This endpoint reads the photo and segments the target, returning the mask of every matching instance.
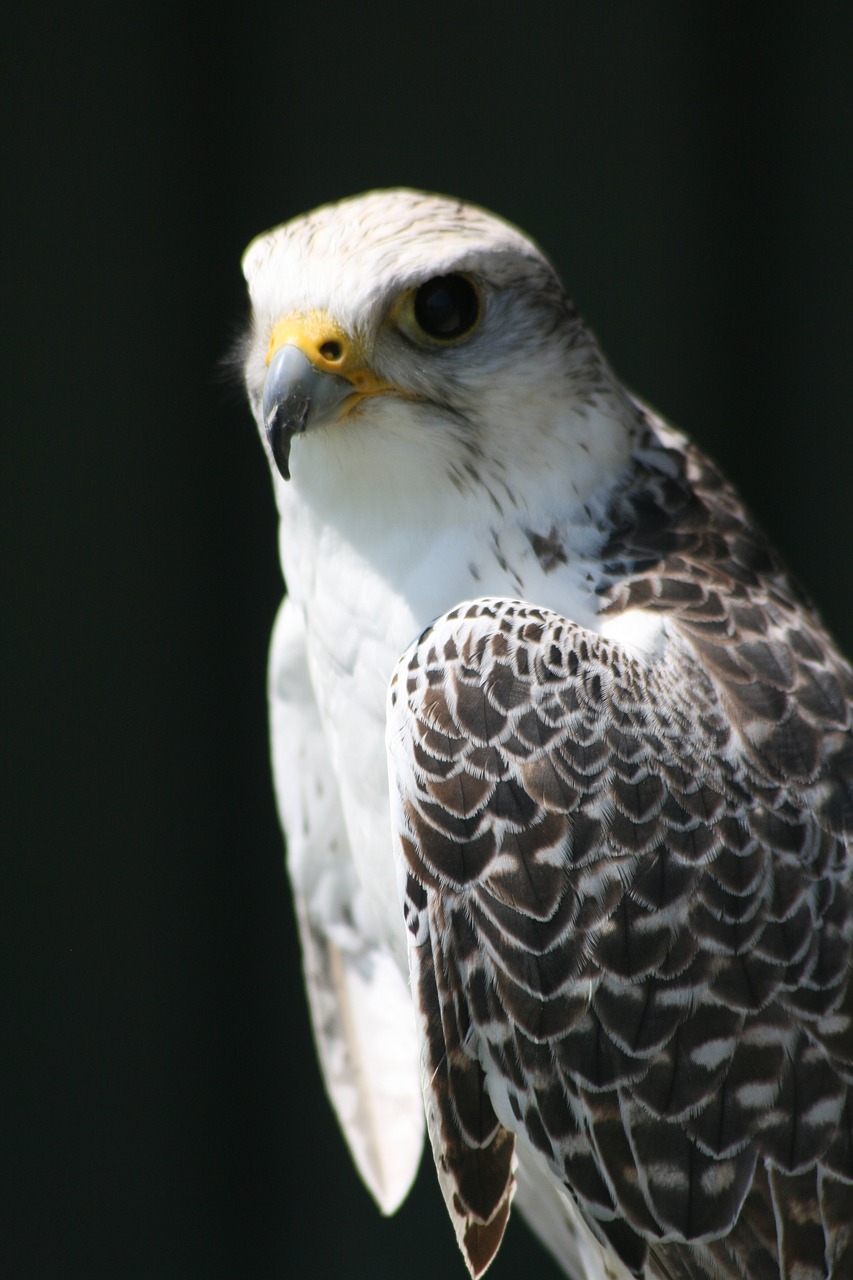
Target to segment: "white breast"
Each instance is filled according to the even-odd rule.
[[[446,510],[424,515],[431,527],[428,538],[411,512],[373,525],[366,519],[356,529],[343,518],[338,524],[317,518],[313,504],[303,500],[297,487],[279,485],[281,559],[289,594],[305,616],[309,667],[340,792],[350,845],[359,877],[372,899],[380,931],[405,966],[405,947],[394,878],[385,745],[385,702],[390,675],[401,654],[430,622],[462,601],[489,595],[519,598],[557,610],[584,626],[596,626],[595,602],[590,593],[587,561],[543,566],[523,525],[504,526],[498,536],[492,526],[493,508],[454,503],[455,524],[450,522]]]

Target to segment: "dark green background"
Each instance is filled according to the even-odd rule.
[[[735,478],[849,649],[853,646],[851,475],[853,471],[853,9],[847,4],[574,3],[189,5],[155,0],[140,5],[34,6],[4,15],[3,446],[4,683],[2,1060],[13,1070],[0,1095],[3,1120],[0,1274],[13,1280],[252,1280],[464,1276],[428,1160],[414,1195],[394,1221],[383,1223],[356,1179],[323,1097],[311,1047],[266,755],[264,651],[280,592],[270,480],[240,389],[221,378],[220,363],[245,315],[238,256],[252,235],[319,202],[377,185],[410,184],[470,197],[523,225],[549,250],[616,367],[637,391],[698,438]],[[512,1226],[493,1278],[557,1276],[521,1227]]]

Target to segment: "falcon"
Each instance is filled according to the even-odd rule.
[[[574,1280],[812,1280],[853,1276],[853,1025],[851,859],[853,828],[853,673],[730,486],[703,453],[621,386],[537,245],[503,220],[456,200],[396,189],[330,204],[254,240],[243,259],[253,313],[245,350],[245,384],[274,478],[286,596],[273,632],[269,684],[273,765],[316,1043],[329,1095],[361,1176],[386,1214],[406,1197],[427,1131],[449,1215],[471,1275],[480,1276],[497,1252],[513,1201]]]

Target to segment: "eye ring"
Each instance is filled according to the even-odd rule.
[[[450,343],[465,337],[472,332],[479,322],[481,311],[479,291],[469,276],[459,273],[451,273],[430,278],[414,290],[409,298],[409,315],[412,328],[421,336],[438,343]]]

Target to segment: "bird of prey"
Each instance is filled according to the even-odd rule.
[[[396,189],[330,204],[254,240],[243,259],[253,309],[244,367],[249,397],[274,474],[286,595],[272,638],[269,693],[275,782],[298,918],[313,1026],[328,1092],[360,1173],[385,1213],[402,1201],[416,1172],[426,1125],[449,1214],[471,1275],[480,1276],[498,1250],[513,1200],[574,1280],[813,1280],[853,1276],[853,1023],[851,861],[853,838],[853,673],[726,480],[703,454],[620,385],[538,246],[503,220],[456,200]]]

